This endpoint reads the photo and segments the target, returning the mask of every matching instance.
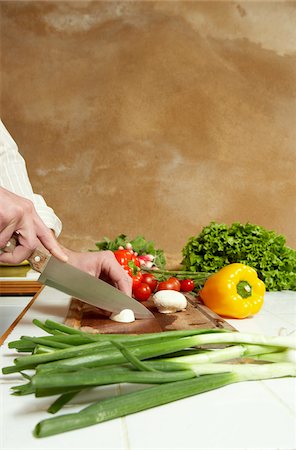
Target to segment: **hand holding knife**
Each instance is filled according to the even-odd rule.
[[[28,260],[32,268],[41,273],[38,281],[42,284],[50,286],[92,305],[110,312],[119,312],[123,309],[131,309],[134,313],[136,318],[141,319],[154,318],[153,314],[142,304],[130,297],[104,281],[86,273],[67,263],[62,261],[40,249],[35,249]],[[14,234],[5,247],[0,250],[6,252],[11,252],[16,248],[18,236]]]

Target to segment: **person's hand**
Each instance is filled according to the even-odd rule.
[[[87,252],[75,252],[64,248],[65,253],[68,255],[68,263],[76,267],[81,270],[86,272],[111,284],[129,296],[132,294],[132,279],[117,261],[114,255],[111,251]]]
[[[56,240],[52,232],[43,222],[37,213],[32,202],[9,191],[0,187],[0,249],[4,249],[15,231],[18,235],[18,244],[12,253],[4,252],[0,254],[0,262],[4,263],[17,264],[28,258],[38,246],[42,245],[54,256],[63,261],[67,261],[68,258]]]

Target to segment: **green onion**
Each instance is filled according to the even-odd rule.
[[[125,347],[120,343],[118,342],[112,342],[121,352],[126,359],[136,368],[139,370],[144,371],[155,371],[155,369],[147,365],[140,360],[134,355]]]
[[[66,386],[67,388],[81,386],[96,386],[120,383],[156,384],[166,383],[196,377],[195,373],[191,370],[185,370],[168,372],[134,371],[128,370],[116,372],[114,370],[104,371],[100,371],[95,368],[77,372],[61,373],[51,374],[51,377],[41,373],[33,376],[31,381],[36,390],[45,388],[49,389],[59,387]]]
[[[114,339],[127,340],[132,340],[132,341],[145,338],[145,339],[149,340],[150,338],[155,339],[161,338],[162,339],[181,337],[200,334],[229,332],[229,330],[221,329],[202,329],[180,330],[175,330],[163,332],[153,333],[147,333],[138,335],[120,334],[99,334],[101,333],[93,334],[87,333],[80,330],[75,329],[51,320],[46,320],[45,324],[50,328],[54,329],[63,330],[71,335],[79,335],[83,337],[87,337],[96,340],[110,340],[110,338]]]
[[[34,355],[26,356],[14,360],[16,366],[7,367],[2,370],[4,374],[16,372],[23,369],[33,368],[40,364],[43,364],[50,361],[55,361],[61,359],[70,358],[76,355],[87,355],[96,351],[100,349],[101,346],[105,347],[105,343],[98,342],[79,346],[74,346],[64,349],[60,349],[50,353]],[[112,347],[112,343],[107,346]]]
[[[59,411],[62,407],[74,398],[80,391],[72,391],[74,392],[70,392],[63,394],[54,401],[47,410],[48,413],[54,414]]]
[[[55,351],[56,350],[52,347],[48,347],[44,345],[38,344],[37,344],[34,349],[32,353],[33,355],[38,354],[51,353]]]
[[[83,331],[69,327],[63,324],[50,320],[46,320],[44,326],[48,329],[57,331],[55,330],[57,330],[67,334],[76,334],[83,335],[84,333]]]
[[[52,329],[48,327],[40,321],[37,319],[33,319],[32,322],[34,324],[38,327],[50,334],[53,335],[65,335],[64,333],[56,329]]]
[[[275,364],[260,365],[247,371],[248,366],[241,366],[239,371],[207,375],[203,375],[193,379],[179,381],[148,388],[140,391],[128,393],[102,400],[91,405],[77,413],[64,415],[54,418],[46,419],[38,423],[35,428],[34,433],[35,437],[44,437],[100,423],[112,419],[124,416],[181,399],[204,392],[212,390],[235,382],[253,380],[275,378],[286,376],[296,376],[296,370],[295,365],[291,364]]]
[[[18,350],[20,352],[30,352],[34,350],[35,346],[36,345],[32,342],[22,339],[23,340],[18,340],[9,342],[8,347],[9,348],[14,348]]]
[[[249,345],[246,344],[242,345],[237,345],[228,347],[221,349],[210,350],[186,356],[159,359],[145,362],[147,366],[160,370],[171,370],[190,369],[192,365],[225,361],[229,361],[237,358],[248,357],[262,353],[265,354],[278,351],[278,347],[267,347],[256,345]]]
[[[224,386],[235,380],[235,374],[219,374],[166,384],[126,394],[105,399],[95,403],[89,407],[84,409],[78,413],[64,415],[44,420],[38,423],[35,428],[34,433],[35,437],[44,437],[68,431],[85,427],[130,414],[141,411],[177,400],[209,390]]]
[[[18,350],[33,352],[30,356],[21,356],[15,359],[13,366],[3,368],[3,373],[20,372],[29,382],[12,388],[13,394],[21,396],[33,394],[37,397],[60,395],[48,409],[49,413],[56,413],[80,391],[98,386],[119,383],[153,384],[156,385],[139,391],[113,397],[94,403],[75,414],[68,414],[42,421],[35,427],[35,436],[40,437],[47,436],[87,426],[140,411],[240,381],[296,376],[296,366],[295,362],[296,344],[294,336],[284,336],[270,337],[262,335],[215,330],[195,330],[155,333],[134,336],[121,334],[111,335],[91,335],[52,321],[47,321],[43,324],[37,321],[36,325],[45,330],[52,335],[40,337],[23,336],[20,340],[11,342],[9,346]],[[35,369],[33,376],[23,373],[27,369]],[[250,364],[250,356],[253,361],[259,360],[257,364]]]
[[[34,393],[35,393],[35,389],[31,382],[24,384],[11,387],[11,388],[14,392],[13,391],[13,395],[18,395],[18,396],[31,394]]]
[[[277,337],[271,337],[253,334],[246,334],[235,332],[229,333],[221,333],[205,334],[194,336],[152,344],[139,346],[133,349],[129,348],[136,357],[142,360],[158,356],[163,354],[167,354],[190,347],[208,344],[252,343],[258,345],[262,345],[294,348],[296,345],[295,339],[287,336]],[[115,350],[104,350],[95,354],[89,354],[84,356],[76,357],[49,363],[42,367],[42,370],[54,370],[59,369],[72,370],[76,370],[81,367],[98,367],[110,364],[121,364],[124,360],[123,354]],[[20,365],[15,368],[3,368],[4,373],[11,373],[7,371],[18,371],[18,367],[24,369]],[[27,358],[31,357],[23,357],[22,359]],[[67,351],[68,349],[60,351]]]
[[[262,354],[260,355],[256,355],[256,359],[264,361],[275,362],[287,362],[296,363],[296,351],[293,349],[286,349],[284,350],[279,352],[275,352],[271,354],[267,353]]]
[[[71,345],[52,339],[48,339],[47,337],[34,337],[24,336],[20,338],[36,344],[41,344],[55,348],[61,348],[59,349],[71,347]]]
[[[13,373],[25,369],[33,368],[41,364],[48,363],[47,368],[56,367],[90,367],[109,364],[120,363],[124,360],[123,356],[118,350],[114,350],[109,337],[109,341],[95,342],[74,347],[65,348],[51,353],[26,356],[21,358],[14,359],[15,366],[5,367],[2,370],[3,374]],[[183,349],[198,342],[198,338],[206,335],[202,334],[209,330],[194,330],[195,336],[191,336],[193,331],[189,330],[190,336],[178,339],[176,337],[164,340],[162,335],[140,335],[128,340],[125,345],[137,347],[135,351],[143,347],[143,352],[136,356],[144,355],[139,359],[144,359],[147,357],[157,356],[164,353],[168,353]],[[221,335],[232,334],[230,333],[215,333],[216,338]],[[182,331],[178,336],[183,335],[187,333]],[[173,332],[169,332],[171,336],[176,334]],[[151,344],[146,343],[151,341]]]

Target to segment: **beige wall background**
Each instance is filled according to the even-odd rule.
[[[94,242],[106,235],[111,237],[124,232],[132,237],[139,233],[154,241],[169,254],[178,257],[188,237],[196,234],[212,220],[229,224],[235,221],[256,223],[286,235],[289,246],[296,246],[295,226],[296,98],[296,2],[199,2],[173,1],[139,2],[87,1],[75,2],[1,1],[1,115],[26,160],[34,191],[41,193],[63,221],[62,243],[76,249],[94,248]]]

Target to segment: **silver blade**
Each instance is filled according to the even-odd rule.
[[[60,261],[53,256],[51,256],[38,280],[41,283],[52,287],[92,305],[111,312],[119,312],[124,309],[131,309],[134,313],[136,318],[143,319],[154,318],[153,314],[142,304],[126,295],[114,287],[105,282],[82,271],[69,264]]]

